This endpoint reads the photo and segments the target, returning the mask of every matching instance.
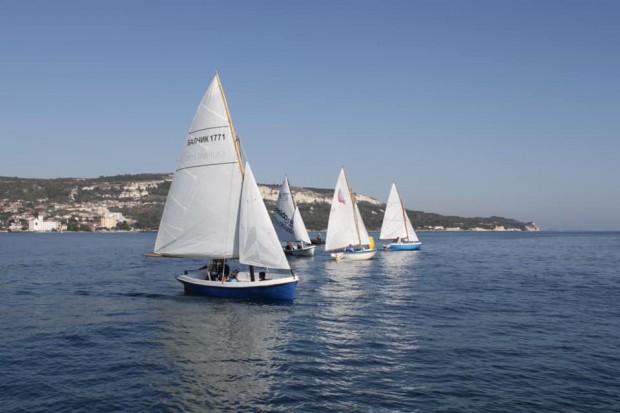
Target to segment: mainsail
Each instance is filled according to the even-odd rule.
[[[218,75],[216,74],[200,104],[186,138],[164,209],[159,229],[154,251],[162,255],[201,259],[216,258],[236,258],[239,254],[237,237],[238,231],[238,212],[243,179],[240,156],[237,143],[223,90]]]

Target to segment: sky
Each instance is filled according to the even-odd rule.
[[[407,208],[448,215],[475,217],[501,216],[536,223],[545,230],[620,230],[620,24],[620,2],[613,0],[470,0],[375,0],[200,1],[124,0],[89,1],[0,0],[0,176],[49,178],[173,172],[197,106],[217,70],[220,75],[236,131],[259,184],[280,184],[286,174],[293,186],[333,188],[344,165],[353,191],[386,201],[391,184],[395,182]]]

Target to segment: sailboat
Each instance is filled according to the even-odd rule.
[[[374,247],[374,240],[369,236],[364,224],[354,195],[351,190],[343,167],[340,173],[335,189],[332,201],[328,223],[325,245],[325,251],[332,251],[340,249],[345,251],[331,253],[331,257],[337,261],[343,260],[352,261],[368,260],[373,258],[377,251]]]
[[[315,251],[316,245],[312,245],[310,238],[298,208],[294,200],[291,190],[288,178],[286,176],[281,186],[275,208],[275,213],[274,215],[276,232],[280,241],[286,244],[284,251],[285,255],[298,256],[313,256]]]
[[[414,230],[401,199],[396,188],[395,182],[393,183],[388,197],[380,234],[380,239],[385,240],[390,239],[395,241],[383,246],[384,250],[388,251],[409,250],[420,250],[421,244]]]
[[[166,201],[154,249],[156,255],[166,257],[177,257],[205,260],[214,260],[211,270],[225,262],[226,269],[237,259],[239,266],[247,266],[247,270],[235,269],[234,276],[227,282],[228,274],[210,275],[198,270],[187,270],[176,278],[183,284],[185,293],[228,298],[293,300],[298,278],[291,269],[281,247],[249,163],[242,164],[239,140],[235,134],[227,102],[217,72],[198,108],[186,138],[183,143],[183,148]],[[260,278],[256,276],[257,269],[261,269]],[[285,273],[271,270],[288,270]]]

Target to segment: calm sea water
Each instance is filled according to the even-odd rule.
[[[291,261],[302,278],[294,304],[283,305],[225,301],[184,295],[175,274],[202,264],[186,260],[143,258],[143,254],[152,250],[155,234],[0,234],[0,412],[287,411],[306,412],[551,411],[574,412],[619,411],[620,401],[620,233],[421,233],[422,251],[381,253],[372,261],[356,263],[333,263],[322,250],[314,258]]]

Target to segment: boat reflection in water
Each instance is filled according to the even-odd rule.
[[[370,316],[367,308],[371,299],[371,292],[363,288],[360,278],[369,276],[372,268],[372,261],[356,261],[344,266],[334,261],[328,261],[324,263],[325,271],[328,275],[330,282],[323,284],[319,290],[323,306],[317,322],[318,337],[331,349],[331,356],[338,359],[350,357],[350,352],[355,351],[361,343],[360,338],[364,336],[364,328],[360,329],[364,324],[359,322],[361,318]]]
[[[271,387],[278,368],[273,360],[275,354],[284,352],[288,344],[288,333],[279,327],[288,323],[291,306],[284,304],[265,304],[214,299],[209,301],[202,297],[183,297],[165,310],[171,312],[165,316],[171,321],[163,327],[159,338],[177,373],[177,383],[168,383],[158,390],[165,393],[173,410],[180,411],[234,411],[239,409],[252,411],[269,410],[270,401],[265,399],[265,394],[273,394]],[[194,301],[194,305],[188,305],[188,301]]]

